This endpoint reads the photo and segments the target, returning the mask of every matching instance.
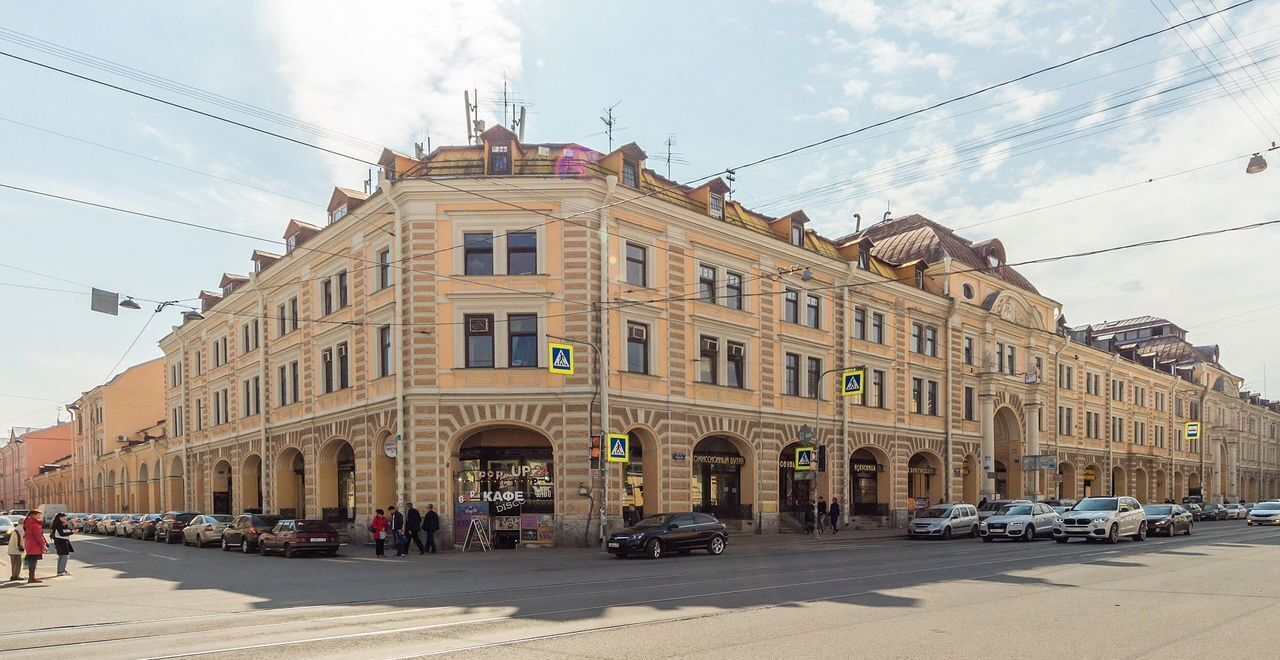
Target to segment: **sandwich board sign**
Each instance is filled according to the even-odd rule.
[[[549,346],[549,371],[554,374],[569,375],[574,375],[574,362],[573,347],[569,345],[551,343]]]
[[[629,436],[621,434],[608,434],[608,462],[613,463],[625,463],[629,462]]]

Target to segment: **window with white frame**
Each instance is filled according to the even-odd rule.
[[[242,417],[248,417],[260,414],[261,408],[261,394],[260,387],[261,383],[260,376],[254,376],[242,381],[242,400],[241,405],[243,412]]]
[[[627,371],[631,373],[644,374],[649,374],[649,325],[636,322],[627,322]]]
[[[377,338],[379,351],[378,372],[378,377],[386,377],[394,374],[394,364],[392,334],[390,325],[383,325],[378,328],[377,333]]]
[[[216,426],[229,422],[229,410],[228,406],[229,398],[227,389],[223,388],[214,392],[213,397],[213,425]]]
[[[391,248],[384,248],[377,252],[377,287],[379,291],[390,287],[392,283],[391,266]]]

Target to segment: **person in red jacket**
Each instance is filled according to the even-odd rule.
[[[369,528],[374,537],[375,545],[375,555],[380,558],[384,558],[385,543],[390,527],[390,523],[384,515],[383,509],[377,509],[376,514],[370,524]]]
[[[43,533],[42,513],[37,510],[30,510],[23,522],[23,544],[26,555],[26,561],[28,572],[28,578],[27,583],[40,583],[43,582],[35,577],[37,564],[41,559],[48,546],[48,542]]]

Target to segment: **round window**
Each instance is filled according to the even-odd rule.
[[[965,283],[962,287],[962,292],[965,299],[970,300],[974,299],[974,290],[972,284]]]

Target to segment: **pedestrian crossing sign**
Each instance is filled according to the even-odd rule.
[[[1198,440],[1200,437],[1200,422],[1187,422],[1185,426],[1185,438],[1188,440]]]
[[[858,396],[863,395],[865,371],[861,370],[842,373],[842,392],[843,396]]]
[[[816,468],[815,464],[814,451],[814,447],[797,447],[795,457],[795,471],[801,472],[806,471],[814,471]]]
[[[625,463],[629,462],[629,436],[621,434],[608,434],[608,462],[613,463]]]
[[[554,374],[569,375],[574,375],[574,362],[573,347],[569,345],[551,343],[549,346],[549,371]]]

